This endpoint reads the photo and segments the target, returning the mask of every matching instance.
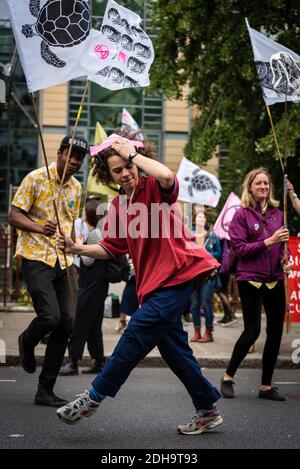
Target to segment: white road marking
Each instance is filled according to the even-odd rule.
[[[294,384],[298,384],[299,386],[300,382],[275,382],[275,384],[282,385],[288,384],[286,385]]]

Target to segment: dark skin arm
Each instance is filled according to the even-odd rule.
[[[10,225],[14,227],[23,231],[33,232],[42,234],[49,237],[53,236],[56,232],[57,227],[57,223],[48,219],[44,225],[42,225],[31,220],[31,219],[26,212],[16,206],[12,205],[10,211],[8,215],[8,221]]]
[[[76,241],[76,236],[75,229],[74,220],[73,223],[71,234],[71,237],[74,242]]]

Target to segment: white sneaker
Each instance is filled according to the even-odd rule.
[[[71,425],[78,423],[83,417],[89,417],[95,413],[98,408],[100,403],[95,401],[90,398],[90,395],[88,389],[82,394],[78,395],[77,399],[59,408],[56,412],[59,418],[65,423]]]
[[[215,405],[212,410],[199,410],[193,418],[185,424],[178,426],[178,433],[189,435],[193,435],[200,434],[207,430],[214,428],[222,424],[223,418],[218,410]]]

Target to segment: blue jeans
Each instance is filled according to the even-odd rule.
[[[198,287],[191,295],[191,309],[193,318],[193,322],[195,326],[201,326],[200,307],[202,305],[204,309],[205,313],[205,324],[207,329],[213,330],[213,318],[214,318],[212,306],[212,300],[214,292],[214,280],[206,280],[203,284]]]
[[[107,360],[103,369],[96,377],[92,384],[99,394],[114,397],[131,372],[138,364],[156,345],[164,360],[184,385],[189,393],[196,409],[205,409],[220,398],[219,392],[202,374],[201,369],[188,343],[188,337],[182,326],[181,317],[186,307],[192,292],[194,281],[192,280],[181,285],[159,289],[153,292],[139,309],[133,315],[126,330],[121,337],[111,357]]]

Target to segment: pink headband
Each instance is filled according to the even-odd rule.
[[[99,145],[95,146],[90,146],[90,153],[92,156],[111,146],[115,141],[121,138],[132,144],[133,146],[138,147],[144,147],[144,146],[143,142],[135,140],[130,140],[121,136],[116,134],[112,134]]]

